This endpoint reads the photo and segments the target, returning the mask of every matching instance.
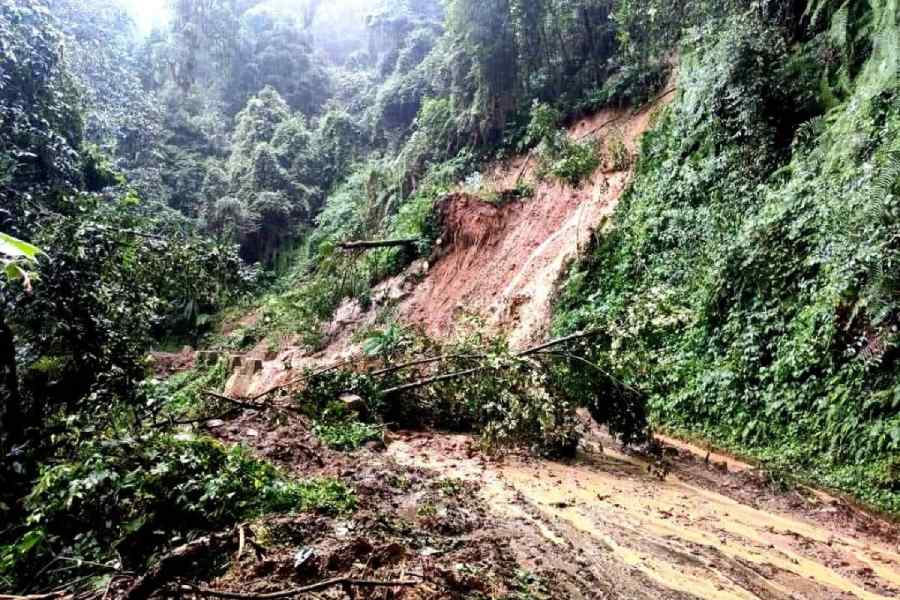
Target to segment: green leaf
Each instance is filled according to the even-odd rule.
[[[893,427],[890,431],[890,435],[894,443],[900,443],[900,425]]]
[[[43,253],[40,249],[26,242],[22,241],[7,234],[0,233],[0,253],[12,257],[22,257],[31,260],[36,260],[37,255]]]
[[[12,280],[25,279],[27,274],[24,270],[15,263],[11,262],[4,266],[4,271],[8,279]]]

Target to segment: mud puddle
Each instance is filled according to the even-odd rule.
[[[750,466],[707,462],[685,448],[669,447],[671,470],[663,481],[649,472],[647,460],[614,450],[616,444],[594,429],[579,457],[568,463],[542,461],[515,455],[496,462],[471,451],[471,438],[433,433],[406,434],[389,446],[389,454],[400,464],[428,469],[444,476],[480,482],[480,494],[491,515],[515,524],[511,544],[518,561],[543,577],[557,581],[571,598],[834,599],[871,599],[900,598],[900,553],[896,528],[821,496],[776,493],[748,476]]]

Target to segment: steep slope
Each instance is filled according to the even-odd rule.
[[[336,311],[325,333],[329,342],[324,349],[311,355],[289,341],[275,352],[269,339],[259,343],[245,358],[229,380],[226,390],[235,397],[249,397],[290,381],[296,369],[326,365],[362,354],[354,334],[374,324],[384,308],[396,307],[398,320],[437,339],[451,338],[461,316],[477,317],[496,333],[507,336],[514,348],[545,337],[550,322],[552,298],[565,266],[588,247],[593,234],[614,209],[631,175],[632,157],[636,155],[641,137],[658,113],[671,99],[670,92],[640,110],[606,109],[573,124],[566,131],[571,140],[597,139],[603,159],[599,167],[577,188],[536,177],[537,160],[530,154],[488,166],[479,190],[459,189],[444,198],[437,209],[443,234],[432,257],[416,261],[401,274],[374,287],[371,307],[365,311],[356,299],[346,299]],[[483,198],[504,198],[524,183],[534,189],[530,197],[491,201]]]
[[[564,266],[587,247],[595,230],[613,210],[630,176],[630,163],[616,164],[609,158],[577,189],[552,181],[536,181],[534,160],[530,154],[488,169],[486,193],[499,195],[516,188],[521,179],[535,185],[533,197],[513,200],[507,203],[492,203],[466,193],[455,194],[444,200],[439,212],[444,233],[439,257],[423,280],[400,307],[404,321],[422,326],[429,335],[439,338],[452,334],[455,321],[462,315],[478,316],[507,336],[515,348],[546,336],[549,320],[551,299]],[[621,144],[630,156],[636,152],[640,137],[647,129],[653,115],[664,104],[662,100],[636,113],[622,110],[604,110],[570,127],[569,136],[575,139],[600,138],[608,158],[613,144]]]

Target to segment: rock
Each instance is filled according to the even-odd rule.
[[[368,413],[368,407],[364,400],[358,395],[347,393],[339,395],[339,399],[348,411],[355,412],[361,416]]]
[[[386,450],[386,446],[382,440],[371,440],[364,443],[363,447],[371,451],[376,452],[382,452]]]
[[[213,428],[217,428],[223,426],[225,422],[223,420],[219,419],[212,419],[205,422],[206,427],[211,429]]]
[[[252,375],[263,370],[263,361],[260,359],[248,359],[243,366],[245,375],[246,374]]]
[[[316,554],[313,549],[309,547],[304,547],[297,550],[294,555],[294,569],[299,569]]]

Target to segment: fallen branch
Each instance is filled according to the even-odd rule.
[[[654,105],[667,96],[675,92],[677,88],[670,88],[657,96],[639,108],[629,113],[622,114],[607,121],[577,137],[575,141],[580,141],[600,131],[604,128],[618,121],[638,115]]]
[[[425,387],[432,384],[463,377],[477,373],[487,369],[488,367],[483,366],[431,377],[424,379],[412,382],[384,390],[382,394],[386,396],[401,392]]]
[[[578,332],[565,337],[556,339],[534,347],[519,352],[516,356],[523,357],[538,353],[549,348],[564,344],[571,341],[595,336],[600,334],[604,330],[598,329],[593,329],[580,332]]]
[[[178,547],[164,556],[145,574],[135,581],[126,593],[125,600],[147,600],[168,581],[176,578],[192,568],[192,564],[199,555],[217,550],[222,546],[234,541],[234,529],[203,537]]]
[[[407,239],[381,240],[366,240],[345,242],[337,245],[344,250],[364,250],[377,248],[403,246],[409,246],[417,243],[421,240],[417,238],[411,238]]]
[[[252,402],[247,402],[235,399],[211,390],[204,390],[203,394],[216,399],[229,403],[246,410],[258,410],[266,408],[265,406]]]
[[[340,577],[301,587],[277,592],[265,593],[249,593],[222,591],[208,588],[185,585],[181,586],[181,591],[193,591],[202,595],[235,600],[276,600],[306,593],[318,591],[339,585],[347,585],[361,587],[413,587],[421,582],[406,580],[384,580],[354,579],[346,577]]]
[[[483,366],[435,376],[386,389],[382,392],[385,396],[416,389],[437,383],[468,376],[488,369],[490,367]],[[550,348],[576,340],[598,335],[603,330],[597,329],[577,333],[532,347],[514,354],[518,358],[525,358],[542,352]]]
[[[421,359],[381,369],[371,373],[372,376],[381,376],[410,368],[448,360],[461,359],[476,359],[485,358],[485,355],[464,355],[459,354],[455,355],[447,355]]]
[[[0,594],[0,600],[54,600],[63,598],[72,595],[68,592],[62,591],[60,592],[55,592],[44,594],[22,595],[10,595]]]
[[[238,412],[238,408],[236,407],[219,414],[203,416],[195,418],[176,419],[162,420],[149,426],[158,429],[166,427],[172,427],[184,425],[194,425],[214,420],[225,420]]]

